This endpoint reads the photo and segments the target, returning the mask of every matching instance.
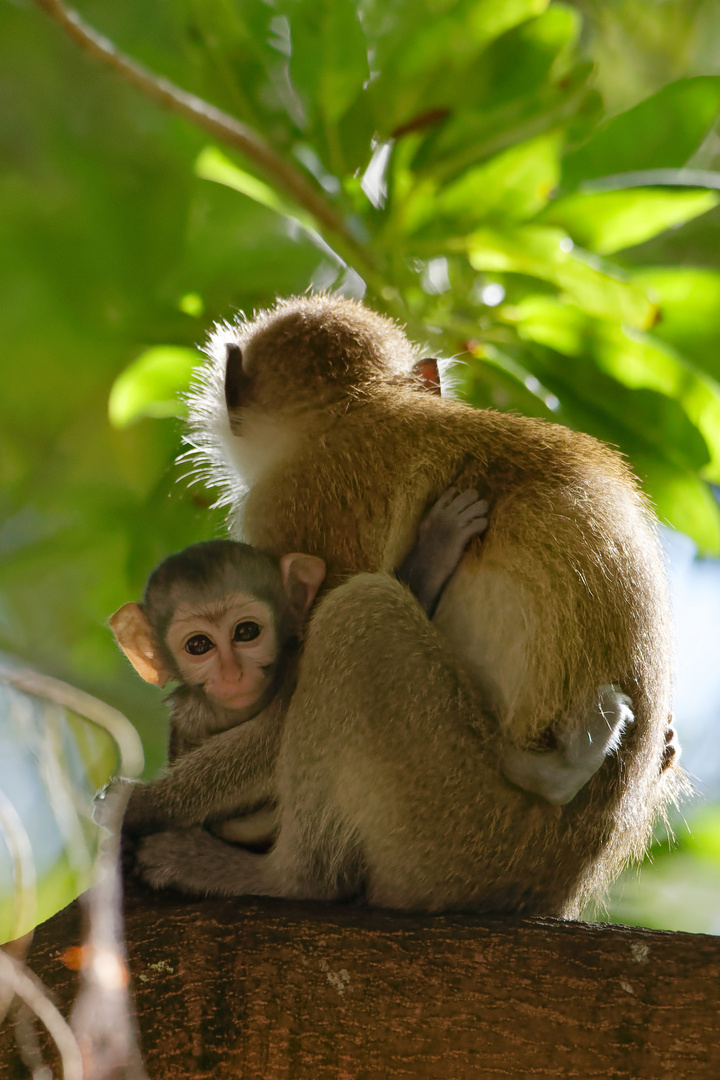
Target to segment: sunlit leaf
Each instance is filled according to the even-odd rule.
[[[147,350],[119,375],[111,389],[108,405],[108,413],[111,423],[118,428],[124,428],[144,417],[160,418],[184,415],[184,408],[177,395],[188,390],[193,369],[200,363],[202,358],[196,351],[174,346],[159,346]]]
[[[562,188],[571,188],[588,179],[646,169],[683,166],[699,146],[714,123],[720,109],[720,76],[700,76],[671,83],[638,105],[604,123],[587,143],[567,155],[563,165]]]
[[[417,184],[409,195],[403,211],[406,231],[413,232],[425,225],[429,226],[424,235],[447,235],[448,229],[461,233],[469,231],[485,220],[504,219],[515,221],[532,217],[546,204],[557,182],[559,171],[560,136],[555,133],[530,140],[494,157],[486,164],[469,170],[458,180],[436,192],[437,185],[431,179]]]
[[[288,203],[273,187],[234,164],[218,149],[210,146],[205,148],[198,157],[195,166],[195,172],[200,177],[229,187],[258,203],[288,218],[296,220],[306,228],[315,230],[315,219],[308,213]]]
[[[678,354],[646,334],[589,316],[573,305],[560,303],[548,297],[534,297],[502,310],[503,316],[516,324],[520,335],[570,356],[591,358],[601,369],[627,387],[653,390],[675,400],[702,437],[698,438],[692,428],[687,429],[683,442],[687,463],[703,470],[703,476],[715,482],[720,481],[720,385],[695,370]],[[675,449],[681,432],[675,429]]]
[[[561,231],[540,225],[502,230],[479,229],[468,239],[468,252],[471,265],[477,270],[515,273],[536,277],[554,284],[588,313],[620,321],[643,329],[653,325],[658,310],[642,290],[612,274],[610,267],[592,259],[582,252],[573,250],[572,241]]]
[[[577,116],[588,93],[588,81],[593,70],[587,62],[575,60],[572,49],[578,30],[577,15],[569,9],[554,5],[545,14],[518,27],[492,44],[471,69],[457,74],[457,101],[452,101],[448,93],[428,99],[428,104],[449,106],[447,119],[433,131],[417,158],[418,166],[444,178],[454,176],[473,163],[548,131],[564,126]]]
[[[549,0],[460,0],[452,3],[434,4],[431,14],[426,4],[409,0],[401,4],[371,3],[363,18],[370,35],[375,30],[373,56],[373,78],[367,92],[374,105],[378,135],[387,139],[399,126],[410,128],[432,110],[465,107],[468,95],[482,92],[488,81],[478,61],[491,42],[504,33],[545,11]]]
[[[451,368],[449,378],[454,393],[468,403],[481,408],[491,407],[504,411],[518,411],[522,414],[556,420],[562,419],[558,414],[560,403],[556,397],[545,388],[533,374],[503,351],[493,346],[477,347],[473,358]]]
[[[720,195],[713,192],[674,192],[652,189],[635,188],[630,190],[583,194],[577,193],[560,198],[549,205],[539,217],[542,222],[564,228],[577,243],[601,254],[608,254],[642,242],[673,226],[681,224],[710,210],[720,202]]]
[[[720,273],[712,270],[689,267],[652,267],[634,271],[632,275],[633,281],[657,300],[662,317],[653,329],[654,334],[673,345],[720,381]]]
[[[415,79],[427,69],[444,61],[448,67],[462,67],[469,57],[474,57],[492,41],[525,21],[542,14],[547,8],[549,0],[503,0],[502,4],[494,0],[461,0],[443,15],[435,18],[421,17],[417,31],[404,42],[395,57],[394,68],[398,75]],[[416,5],[421,13],[422,5]]]

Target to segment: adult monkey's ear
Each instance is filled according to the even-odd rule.
[[[226,366],[224,387],[226,405],[229,412],[233,412],[243,407],[249,399],[252,387],[252,378],[244,372],[242,352],[239,345],[230,341],[226,346]]]
[[[441,385],[438,367],[438,361],[434,358],[427,358],[414,363],[412,370],[412,374],[418,379],[425,389],[437,395],[441,395]]]
[[[291,608],[298,621],[300,627],[307,616],[326,575],[326,564],[321,558],[301,553],[290,553],[280,558],[280,567],[284,589],[290,603]]]
[[[145,614],[137,603],[132,602],[124,605],[109,619],[109,623],[118,644],[137,672],[146,682],[163,687],[172,678],[172,674],[163,663],[156,650],[150,625]]]

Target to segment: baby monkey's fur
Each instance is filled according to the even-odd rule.
[[[198,889],[215,873],[225,892],[332,898],[363,893],[372,904],[419,909],[502,909],[573,916],[632,859],[643,855],[654,820],[677,794],[682,774],[676,765],[663,769],[671,690],[670,622],[665,574],[651,510],[620,456],[594,439],[547,422],[467,407],[420,391],[411,373],[419,354],[395,324],[348,299],[324,295],[290,299],[246,322],[217,327],[191,410],[190,441],[207,476],[224,487],[236,535],[273,554],[303,550],[326,560],[330,590],[318,605],[308,631],[296,689],[283,728],[277,770],[282,815],[278,842],[267,856],[231,849],[201,831],[163,833],[147,840],[140,859],[157,884],[179,880]],[[556,808],[514,787],[499,772],[500,742],[533,749],[549,727],[561,737],[578,733],[597,704],[599,687],[613,685],[630,697],[635,718],[617,751],[568,805]],[[473,542],[443,593],[432,624],[389,572],[407,556],[421,516],[449,484],[477,489],[490,503],[490,524],[484,543]]]

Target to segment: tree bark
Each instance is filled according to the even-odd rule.
[[[580,1078],[584,1080],[717,1080],[720,1074],[720,938],[545,919],[408,916],[359,908],[250,899],[192,901],[170,893],[153,893],[131,880],[126,885],[126,938],[144,1056],[149,1076],[161,1080],[234,1080],[402,1078]],[[28,961],[68,1016],[78,977],[64,966],[62,952],[82,939],[80,911],[77,902],[38,928]],[[12,1027],[6,1024],[0,1035],[0,1078],[28,1077],[14,1044]]]

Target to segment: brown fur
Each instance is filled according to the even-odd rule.
[[[236,534],[273,554],[299,549],[324,558],[332,591],[317,608],[283,738],[279,785],[284,809],[280,839],[274,853],[227,870],[228,890],[335,896],[363,885],[373,901],[391,906],[503,908],[571,915],[645,848],[653,823],[682,783],[677,766],[662,769],[671,690],[670,626],[665,576],[651,510],[620,456],[591,438],[539,420],[475,409],[420,392],[407,378],[418,355],[396,325],[349,300],[326,295],[285,300],[250,323],[219,326],[211,343],[211,359],[192,404],[190,440],[207,475],[224,485]],[[615,684],[631,697],[635,720],[619,748],[573,801],[562,809],[546,805],[505,782],[497,767],[497,738],[530,747],[550,725],[557,733],[582,723],[602,684]],[[449,484],[474,487],[491,501],[490,524],[484,543],[473,542],[442,597],[434,624],[423,623],[414,601],[386,575],[408,553],[421,515]],[[240,345],[243,378],[229,377],[229,404],[240,384],[243,396],[227,418],[224,390],[226,343]],[[145,856],[150,867],[164,842],[158,837]],[[220,858],[199,840],[197,860]]]

